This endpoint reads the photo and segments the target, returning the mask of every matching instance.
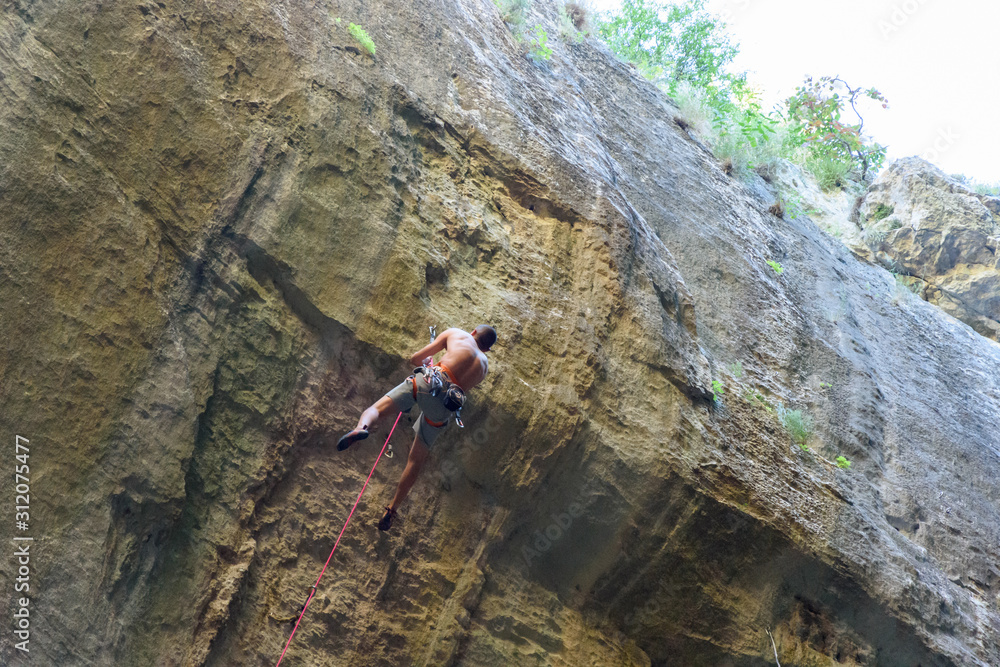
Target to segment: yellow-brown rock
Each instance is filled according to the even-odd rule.
[[[31,440],[32,665],[273,665],[389,429],[340,454],[331,445],[362,410],[406,375],[405,358],[426,341],[427,328],[493,323],[500,334],[487,381],[471,393],[465,428],[446,434],[390,534],[373,527],[402,470],[403,455],[380,463],[283,665],[766,665],[853,665],[994,665],[1000,663],[998,594],[1000,347],[921,300],[898,298],[891,274],[860,262],[806,219],[780,220],[673,122],[672,104],[594,40],[558,42],[556,5],[539,1],[529,19],[547,27],[555,53],[547,63],[528,60],[489,0],[124,2],[13,0],[0,13],[0,212],[3,438]],[[812,417],[807,452],[796,446],[776,416],[779,403]],[[346,30],[350,21],[363,27],[378,47],[373,57]],[[7,632],[0,644],[4,664],[25,664]],[[0,489],[9,503],[15,493],[9,468]],[[846,471],[830,463],[840,454],[854,462]],[[409,432],[393,439],[404,453]]]
[[[888,268],[911,278],[924,298],[992,340],[1000,339],[1000,259],[997,255],[997,247],[1000,242],[1000,198],[979,194],[952,180],[937,168],[918,157],[895,161],[878,177],[866,194],[861,210],[869,239],[879,261]]]

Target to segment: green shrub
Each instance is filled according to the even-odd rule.
[[[778,262],[771,260],[767,260],[766,263],[779,275],[784,272],[784,268]]]
[[[711,145],[714,143],[713,138],[715,134],[712,123],[714,113],[705,100],[701,92],[694,86],[686,82],[682,82],[677,85],[672,97],[678,108],[680,117],[684,118],[689,127],[693,129]]]
[[[830,156],[814,156],[806,159],[806,168],[815,178],[821,189],[828,192],[844,188],[848,183],[852,165],[848,162],[842,159]]]
[[[523,28],[526,13],[529,6],[529,0],[493,0],[499,11],[502,20],[510,26],[515,36],[519,36]]]
[[[863,182],[868,176],[869,170],[876,171],[882,166],[886,153],[886,147],[870,140],[863,132],[864,120],[857,107],[860,98],[866,97],[881,103],[883,108],[888,108],[888,102],[876,88],[852,88],[840,77],[823,76],[816,80],[808,76],[803,85],[796,88],[796,92],[786,100],[788,119],[794,129],[795,140],[807,146],[815,158],[829,158],[843,162],[850,168],[857,167]],[[859,122],[855,125],[842,122],[841,117],[848,105]]]
[[[873,222],[877,222],[883,220],[894,212],[894,206],[888,206],[883,203],[879,203],[873,212],[872,212],[870,220]]]
[[[811,433],[812,427],[811,418],[807,415],[803,414],[800,410],[790,410],[781,405],[778,408],[778,415],[779,419],[786,430],[792,438],[793,442],[806,452],[809,449],[806,443]]]
[[[1000,182],[992,183],[986,183],[978,181],[976,179],[968,177],[963,174],[951,174],[950,177],[968,188],[977,194],[996,197],[1000,195]]]
[[[354,37],[370,54],[374,56],[376,51],[376,48],[374,43],[367,33],[359,26],[353,23],[349,23],[348,30]]]
[[[713,394],[713,400],[718,401],[724,394],[724,386],[722,382],[718,380],[712,380]]]
[[[548,36],[545,30],[540,26],[536,26],[536,31],[534,35],[529,41],[529,55],[532,59],[537,61],[550,59],[553,52],[552,49],[547,46]]]
[[[766,175],[771,166],[780,159],[784,159],[801,164],[804,159],[804,151],[793,146],[788,141],[788,131],[785,125],[775,125],[775,132],[766,138],[753,143],[745,140],[741,133],[730,124],[728,128],[722,127],[711,127],[710,131],[702,135],[717,157],[731,160],[734,166],[733,171],[738,178],[744,182],[749,182],[754,176],[754,171]]]
[[[685,80],[702,88],[715,87],[721,97],[729,92],[733,76],[724,71],[739,51],[725,32],[723,21],[704,10],[705,0],[689,0],[676,4],[667,4],[657,0],[623,0],[618,11],[598,17],[597,31],[611,49],[625,61],[635,63],[641,73],[654,82],[664,81],[670,86]]]
[[[745,393],[745,398],[752,403],[755,403],[764,409],[767,413],[773,413],[774,409],[772,405],[764,396],[754,389],[750,388]]]
[[[740,379],[743,375],[744,371],[741,361],[737,361],[729,366],[729,370],[736,379]]]
[[[808,208],[803,202],[801,195],[797,192],[793,190],[783,194],[783,200],[785,204],[788,215],[790,219],[795,219],[801,215],[815,215],[822,212],[817,209]]]
[[[863,134],[864,118],[857,112],[859,99],[867,97],[887,105],[885,98],[875,89],[850,88],[840,77],[808,78],[786,102],[784,109],[763,113],[760,93],[748,83],[746,73],[730,71],[739,49],[726,32],[724,19],[706,10],[706,0],[622,0],[619,10],[604,13],[595,18],[596,32],[614,52],[672,97],[689,127],[710,147],[727,174],[747,182],[755,178],[753,171],[783,157],[814,172],[825,191],[847,186],[851,174],[859,174],[862,182],[882,165],[886,149]],[[857,116],[857,125],[841,122],[841,111]]]
[[[698,90],[700,99],[711,111],[711,121],[720,137],[732,133],[736,140],[755,146],[774,134],[777,120],[762,112],[759,94],[747,83],[746,72],[732,73],[727,69],[739,51],[731,41],[722,19],[705,9],[706,0],[687,0],[670,4],[657,0],[623,0],[619,10],[598,17],[597,32],[615,53],[624,60],[634,64],[641,74],[661,87],[674,98],[685,84]]]
[[[836,458],[836,463],[839,468],[843,469],[847,469],[851,466],[852,462],[841,455]]]

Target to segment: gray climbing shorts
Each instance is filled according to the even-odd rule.
[[[422,441],[430,448],[439,435],[447,428],[453,413],[443,406],[444,392],[439,391],[437,396],[432,396],[430,387],[421,372],[409,377],[386,394],[393,402],[396,407],[403,412],[409,411],[415,404],[419,406],[421,412],[413,428],[414,432],[419,435]]]

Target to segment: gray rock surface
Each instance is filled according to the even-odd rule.
[[[770,629],[783,665],[1000,665],[1000,435],[1000,347],[923,301],[898,294],[889,272],[859,261],[805,217],[781,220],[674,123],[671,103],[595,41],[552,42],[552,61],[529,61],[489,0],[307,3],[242,0],[148,3],[40,0],[5,4],[0,20],[0,266],[2,432],[32,439],[32,665],[273,665],[389,429],[339,455],[331,445],[361,410],[406,375],[405,357],[425,341],[427,327],[493,322],[501,333],[489,378],[471,394],[465,429],[444,436],[392,534],[373,527],[402,470],[402,456],[381,463],[290,650],[287,665],[768,665],[773,659]],[[779,408],[802,410],[813,422],[803,451],[778,421]],[[539,2],[530,18],[556,35],[556,5]],[[378,48],[372,57],[346,31],[348,21],[364,26]],[[23,663],[4,632],[0,660]],[[12,475],[1,476],[0,494],[12,498]],[[13,591],[10,570],[2,569],[0,588]],[[854,462],[846,471],[831,464],[839,454]]]
[[[856,251],[861,250],[862,256],[870,253],[867,248],[859,248],[864,245],[862,230],[856,222],[858,216],[854,207],[864,189],[861,185],[848,181],[848,186],[827,192],[822,189],[810,173],[798,165],[778,157],[759,169],[768,184],[774,199],[780,199],[785,209],[785,217],[792,219],[801,216],[808,217],[822,229]]]

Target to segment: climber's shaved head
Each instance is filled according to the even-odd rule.
[[[488,351],[497,340],[497,335],[495,330],[492,326],[484,324],[479,324],[472,332],[473,339],[475,339],[480,350],[484,352]]]

